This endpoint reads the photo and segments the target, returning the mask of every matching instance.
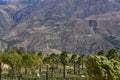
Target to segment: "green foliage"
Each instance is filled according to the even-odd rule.
[[[41,51],[37,54],[42,60],[43,58],[43,53]]]
[[[17,48],[16,46],[16,51],[20,54],[21,54],[25,53],[25,49],[26,48],[22,47]]]
[[[83,54],[82,53],[79,57],[82,59],[80,60],[84,62],[86,60],[86,56]]]
[[[66,65],[69,61],[69,59],[67,51],[62,51],[62,53],[60,55],[60,60],[62,64]]]
[[[74,71],[74,76],[76,73],[76,63],[78,59],[77,55],[75,54],[74,53],[71,57],[71,62],[73,63]]]
[[[98,52],[98,55],[105,55],[105,54],[104,50],[102,50]]]
[[[119,78],[120,72],[120,56],[116,50],[114,49],[110,49],[107,54],[104,54],[104,51],[101,51],[97,54],[99,55],[90,55],[87,60],[86,55],[81,54],[78,58],[76,54],[73,54],[70,59],[69,58],[68,54],[66,51],[62,51],[62,52],[60,55],[53,53],[52,54],[44,57],[42,52],[37,53],[39,54],[34,54],[31,52],[27,52],[22,49],[21,50],[19,55],[18,52],[16,48],[13,49],[9,51],[9,52],[5,54],[2,52],[0,52],[0,62],[8,64],[11,68],[8,72],[8,76],[10,74],[12,79],[12,76],[17,75],[22,75],[20,71],[25,70],[25,76],[30,76],[30,79],[34,79],[32,78],[34,77],[38,78],[35,73],[39,70],[40,67],[39,67],[42,63],[43,68],[40,73],[40,77],[38,77],[42,80],[45,80],[45,75],[42,74],[45,74],[45,71],[42,71],[46,68],[46,78],[55,79],[57,80],[65,78],[69,80],[73,80],[76,79],[80,80],[81,74],[86,76],[83,78],[87,78],[87,73],[89,77],[89,80],[120,80],[120,76]],[[73,69],[71,68],[71,64],[73,64],[74,72],[74,76],[72,75]],[[61,70],[63,69],[63,75],[62,77]],[[28,70],[29,71],[33,72],[30,74],[28,74]],[[70,60],[73,63],[69,63]],[[68,63],[68,69],[66,66]],[[33,77],[31,77],[31,74],[33,74]],[[58,64],[61,62],[63,64]],[[84,63],[86,62],[87,64]],[[50,73],[49,71],[50,68]],[[66,74],[67,71],[67,76]],[[47,76],[50,75],[52,76]],[[46,67],[44,67],[45,65]],[[42,79],[41,77],[42,75]],[[63,65],[63,68],[62,67]],[[10,76],[9,77],[10,79]]]
[[[36,54],[32,54],[33,66],[37,66],[42,63],[42,59],[38,56]]]
[[[53,52],[50,56],[51,59],[54,64],[58,62],[59,62],[59,55],[54,53]]]
[[[28,68],[37,66],[42,63],[42,59],[38,56],[36,54],[30,53],[24,53],[23,55],[22,53],[23,65],[23,66]]]
[[[58,69],[59,68],[55,66],[51,66],[49,69],[52,71],[54,71]]]
[[[0,63],[4,61],[3,58],[4,60],[4,53],[2,52],[0,52]]]
[[[119,78],[120,72],[120,62],[117,61],[113,59],[109,60],[104,56],[101,56],[93,55],[91,56],[90,56],[87,62],[87,66],[89,78],[91,80],[117,80]]]
[[[110,49],[107,54],[106,57],[109,59],[115,59],[118,55],[116,50],[114,49]]]
[[[23,64],[23,66],[28,68],[31,67],[32,67],[33,62],[32,55],[27,53],[23,53],[25,54],[22,54]]]
[[[46,66],[50,66],[48,65],[52,64],[52,59],[48,56],[46,56],[43,60],[43,61]]]
[[[22,59],[21,55],[20,55],[15,51],[17,50],[12,49],[14,50],[10,50],[6,56],[5,62],[11,67],[13,67],[15,69],[21,68],[23,60]]]
[[[71,59],[72,63],[76,63],[78,59],[77,55],[75,54],[74,53],[71,57]]]
[[[82,58],[81,60],[81,56],[79,56],[77,62],[77,64],[81,64]]]

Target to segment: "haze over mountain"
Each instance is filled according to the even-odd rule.
[[[83,53],[95,53],[100,50],[106,50],[111,48],[115,48],[120,51],[120,14],[120,1],[118,0],[19,0],[19,1],[8,4],[1,4],[0,7],[0,27],[1,41],[1,46],[4,46],[2,43],[5,42],[5,46],[9,46],[7,47],[15,45],[13,46],[23,47],[27,49],[32,49],[36,51],[42,50],[47,47],[46,46],[48,43],[50,48],[58,50],[66,50],[70,52]]]

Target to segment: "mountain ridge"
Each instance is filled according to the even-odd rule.
[[[111,48],[115,48],[120,51],[120,37],[119,33],[120,29],[120,15],[119,17],[120,9],[119,0],[113,0],[115,1],[107,0],[81,0],[83,1],[77,0],[47,0],[41,1],[37,0],[33,2],[21,2],[18,4],[26,4],[28,5],[24,7],[15,12],[13,18],[11,19],[15,22],[14,23],[10,28],[10,32],[4,36],[5,40],[18,40],[22,41],[17,43],[13,46],[23,47],[29,50],[33,49],[36,51],[43,50],[46,46],[44,45],[49,44],[51,48],[61,50],[66,50],[71,52],[82,53],[95,53],[100,50],[107,50]]]

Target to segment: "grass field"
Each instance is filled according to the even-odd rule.
[[[86,77],[81,77],[81,75],[76,74],[78,75],[72,75],[73,73],[72,74],[73,70],[68,70],[67,68],[67,72],[66,77],[67,78],[63,79],[63,76],[62,71],[61,73],[59,69],[55,71],[52,77],[51,72],[50,70],[49,73],[49,80],[83,80],[87,80]],[[46,76],[45,71],[44,72],[43,71],[39,77],[37,77],[37,74],[32,75],[28,74],[29,75],[23,75],[18,78],[19,77],[15,77],[14,80],[46,80]],[[11,76],[12,75],[2,75],[2,80],[13,80]],[[81,73],[85,74],[87,72],[84,70],[82,71],[81,69]]]

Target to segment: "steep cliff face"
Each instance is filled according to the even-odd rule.
[[[44,49],[46,46],[46,44],[49,44],[50,48],[52,48],[60,50],[67,50],[71,52],[84,53],[94,53],[102,49],[106,50],[110,48],[115,48],[119,50],[120,49],[119,44],[120,46],[120,33],[119,35],[120,29],[120,15],[119,17],[120,9],[120,4],[119,0],[37,0],[32,2],[32,0],[26,0],[22,1],[16,3],[22,5],[26,5],[26,7],[20,8],[19,9],[19,10],[15,12],[14,16],[11,18],[13,22],[9,22],[12,24],[9,26],[10,30],[9,34],[4,37],[7,40],[15,41],[15,40],[19,41],[14,45],[24,47],[27,49],[33,49],[37,51]],[[3,31],[5,30],[0,29]],[[5,37],[8,36],[10,37]]]

